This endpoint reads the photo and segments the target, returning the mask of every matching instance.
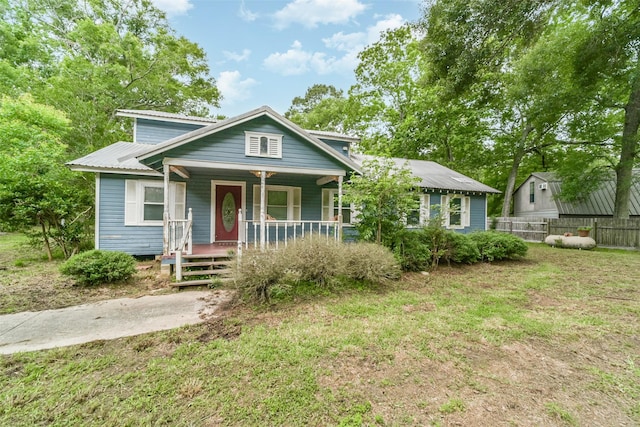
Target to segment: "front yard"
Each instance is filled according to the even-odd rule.
[[[636,425],[640,423],[640,272],[640,253],[619,251],[574,251],[531,245],[526,260],[450,268],[445,265],[429,275],[412,274],[386,288],[348,290],[338,295],[300,297],[297,301],[257,307],[237,306],[205,324],[135,337],[0,358],[0,425],[392,425]],[[9,269],[1,272],[0,311],[7,312],[67,305],[79,301],[150,292],[163,286],[151,279],[113,289],[85,290],[70,286],[47,264],[29,260],[25,268],[4,260]],[[44,282],[50,294],[31,292]],[[67,292],[64,301],[55,296]]]

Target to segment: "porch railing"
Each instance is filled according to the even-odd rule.
[[[189,208],[187,219],[180,220],[170,219],[167,221],[168,239],[168,252],[170,255],[179,251],[186,254],[192,254],[192,248],[193,244],[192,239],[192,210]]]
[[[323,238],[339,240],[339,232],[338,221],[280,220],[267,220],[265,228],[265,242],[278,248],[280,244],[287,245],[289,240],[294,240],[308,236],[312,238],[319,236]],[[246,220],[242,221],[242,232],[240,238],[241,243],[247,249],[251,244],[256,248],[260,246],[261,238],[261,232],[260,221]]]

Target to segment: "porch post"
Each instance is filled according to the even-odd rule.
[[[339,208],[338,215],[338,238],[341,243],[343,236],[342,224],[343,222],[342,201],[343,191],[342,187],[343,183],[343,176],[339,174],[338,179],[338,210]]]
[[[266,240],[266,184],[266,177],[267,173],[263,169],[260,173],[261,182],[260,193],[260,244],[261,250],[265,250]]]
[[[165,164],[163,166],[163,173],[164,183],[163,188],[164,192],[163,197],[163,203],[164,207],[163,212],[163,254],[168,256],[169,252],[169,190],[170,166]]]

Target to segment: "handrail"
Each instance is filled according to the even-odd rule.
[[[294,240],[307,236],[322,235],[328,239],[332,237],[335,241],[339,239],[339,221],[306,220],[266,220],[265,235],[266,241],[270,242],[270,235],[276,236],[273,243],[277,249],[282,241],[286,247],[289,239]],[[249,240],[251,225],[253,229],[253,244],[257,249],[260,238],[260,221],[249,220],[245,220],[243,228],[243,241],[245,248],[249,248]]]
[[[171,219],[167,220],[168,234],[168,249],[170,254],[180,251],[188,254],[192,254],[192,226],[193,222],[192,217],[192,211],[190,207],[187,219]]]

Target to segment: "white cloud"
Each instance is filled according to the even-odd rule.
[[[159,9],[165,12],[169,16],[173,16],[186,14],[189,9],[193,8],[193,4],[188,0],[152,0],[153,4]]]
[[[251,22],[255,21],[258,17],[258,14],[256,13],[251,12],[246,6],[244,0],[241,3],[240,8],[238,12],[238,16],[243,20],[247,22]]]
[[[233,61],[239,62],[248,60],[250,56],[251,52],[251,50],[247,49],[243,49],[242,53],[233,52],[229,51],[223,51],[223,55],[224,55],[226,59]]]
[[[297,23],[309,28],[315,28],[320,24],[336,24],[347,23],[365,10],[368,6],[357,0],[295,0],[273,15],[276,22],[276,28],[282,29],[287,27],[292,24]]]
[[[314,52],[304,50],[301,43],[296,40],[292,45],[290,49],[283,53],[273,53],[264,60],[264,66],[272,72],[286,76],[304,74],[312,71],[320,75],[334,73],[350,73],[359,65],[357,56],[366,46],[379,40],[382,32],[402,26],[405,22],[400,15],[393,14],[382,17],[373,25],[369,27],[364,31],[346,34],[342,32],[337,33],[328,38],[321,39],[326,47],[337,51],[339,55],[329,55],[324,52]]]
[[[303,74],[310,71],[309,64],[314,54],[302,50],[302,46],[300,42],[296,40],[292,45],[290,49],[283,53],[271,53],[264,61],[265,67],[272,72],[286,76]]]
[[[248,78],[243,80],[240,72],[236,70],[237,71],[224,71],[220,73],[217,79],[217,86],[223,97],[221,104],[226,105],[232,105],[236,103],[250,98],[252,94],[251,90],[258,82],[252,78]]]

